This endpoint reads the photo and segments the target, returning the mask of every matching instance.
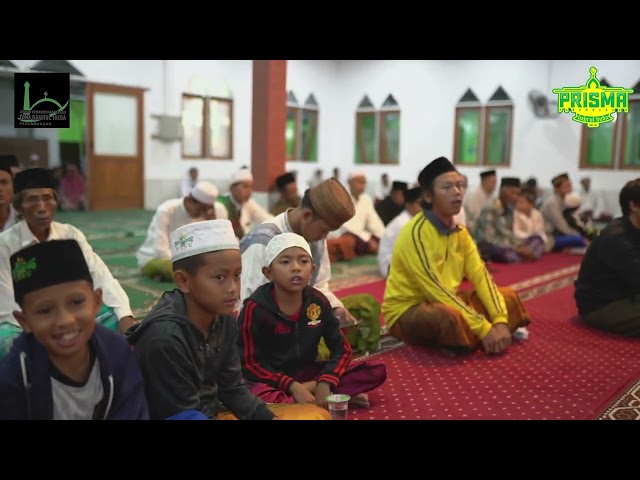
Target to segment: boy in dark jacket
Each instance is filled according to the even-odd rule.
[[[177,288],[164,294],[142,323],[130,329],[128,338],[141,365],[152,419],[187,418],[215,419],[228,418],[267,420],[277,418],[264,402],[251,393],[243,380],[237,348],[238,326],[234,313],[237,307],[240,289],[241,263],[239,244],[229,220],[212,220],[192,223],[173,231],[170,236],[174,277]],[[296,414],[279,409],[276,416],[282,418],[295,418]]]
[[[277,403],[316,403],[326,409],[328,396],[332,393],[350,394],[353,406],[369,406],[367,392],[376,388],[386,380],[386,367],[380,362],[359,362],[351,365],[352,354],[351,347],[341,331],[338,320],[333,314],[331,304],[321,292],[308,285],[312,274],[313,266],[309,244],[302,236],[292,233],[283,233],[273,237],[266,246],[263,273],[270,282],[260,287],[246,300],[240,315],[240,328],[242,333],[238,343],[245,379],[250,383],[251,391],[266,401]],[[316,362],[319,342],[323,337],[330,352],[330,359],[325,362]]]
[[[123,336],[95,322],[95,317],[102,304],[102,293],[99,288],[94,291],[92,277],[79,244],[74,240],[54,240],[35,244],[17,252],[10,257],[15,300],[22,310],[13,313],[23,330],[16,339],[9,353],[0,363],[0,419],[33,420],[144,420],[149,418],[141,373],[135,358]]]

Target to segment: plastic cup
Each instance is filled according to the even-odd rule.
[[[351,396],[343,394],[332,394],[327,397],[329,411],[333,420],[348,420],[348,407]]]

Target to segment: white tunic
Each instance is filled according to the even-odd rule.
[[[3,227],[1,229],[0,227],[0,232],[6,231],[7,230],[14,225],[15,225],[17,218],[17,213],[14,209],[13,206],[9,206],[9,215]]]
[[[184,206],[184,198],[177,198],[164,201],[157,209],[149,225],[145,241],[139,249],[136,255],[138,266],[142,269],[150,260],[157,259],[171,259],[171,253],[169,237],[171,232],[178,228],[193,222],[203,220],[200,218],[191,218],[186,210]],[[216,219],[227,219],[227,210],[220,202],[215,202]]]
[[[582,200],[579,212],[591,211],[594,219],[598,219],[603,213],[607,213],[604,199],[601,193],[597,191],[591,190],[587,193],[582,187],[580,195]]]
[[[192,180],[190,176],[187,178],[183,179],[181,185],[181,191],[180,193],[182,197],[190,195],[193,188],[197,182]]]
[[[329,237],[337,237],[348,232],[358,237],[364,242],[368,242],[372,235],[380,239],[385,232],[385,226],[375,209],[372,199],[369,195],[362,193],[357,200],[352,196],[355,207],[355,216],[347,222],[343,224],[341,228],[332,233]]]
[[[388,274],[394,246],[401,230],[413,217],[410,212],[404,210],[387,225],[385,231],[380,240],[378,255],[377,257],[380,274],[386,278]]]
[[[514,215],[513,230],[515,238],[519,240],[524,240],[532,236],[537,235],[541,237],[545,243],[547,242],[546,227],[542,214],[539,210],[535,208],[530,211],[530,217],[519,211],[515,211]]]
[[[242,268],[240,301],[242,306],[245,299],[251,295],[258,287],[268,282],[262,271],[264,264],[264,254],[266,247],[266,238],[261,241],[252,241],[245,250],[243,243],[252,237],[244,237],[241,242],[242,260]],[[343,306],[342,302],[329,290],[329,284],[331,277],[331,267],[325,239],[315,242],[311,242],[310,246],[314,257],[313,262],[317,269],[312,277],[310,284],[324,294],[334,308]],[[287,211],[264,223],[272,223],[280,233],[292,232],[288,219]]]
[[[272,219],[274,216],[265,209],[252,198],[249,199],[244,205],[240,205],[231,194],[227,194],[231,202],[232,202],[236,209],[240,209],[241,212],[240,217],[240,224],[245,234],[249,232],[258,225],[265,221]]]
[[[114,309],[116,316],[120,319],[127,316],[131,316],[132,312],[128,297],[121,285],[112,275],[108,268],[101,258],[95,253],[82,232],[72,225],[55,222],[51,222],[48,240],[72,239],[77,241],[82,250],[94,282],[94,288],[102,288],[104,304]],[[0,234],[0,323],[6,322],[19,325],[12,314],[13,309],[20,311],[20,307],[15,303],[10,264],[10,256],[21,249],[39,242],[30,230],[25,220],[21,220],[9,229]]]

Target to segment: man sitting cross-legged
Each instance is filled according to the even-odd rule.
[[[456,224],[453,219],[462,207],[464,184],[458,172],[448,159],[440,157],[426,166],[419,175],[419,181],[424,193],[425,209],[414,217],[401,231],[395,244],[383,302],[383,313],[391,335],[409,344],[446,349],[461,352],[470,351],[481,345],[487,354],[497,354],[505,351],[511,344],[512,332],[531,323],[518,295],[510,288],[498,288],[489,274],[474,242],[466,228]],[[464,277],[472,283],[476,290],[460,292],[459,287]]]
[[[17,173],[14,180],[15,195],[13,201],[14,208],[24,219],[17,222],[14,226],[0,234],[0,357],[4,354],[3,350],[10,348],[14,338],[22,331],[12,312],[21,308],[15,302],[9,259],[14,253],[30,245],[51,240],[71,239],[77,241],[83,252],[96,287],[103,290],[103,304],[96,320],[109,328],[123,332],[135,322],[127,295],[120,284],[113,276],[101,258],[95,253],[82,232],[72,225],[55,222],[53,219],[57,208],[57,197],[50,171],[40,168],[32,168]]]

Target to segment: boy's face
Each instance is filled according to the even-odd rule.
[[[293,292],[302,291],[309,283],[313,269],[313,265],[311,257],[305,250],[299,247],[291,247],[282,251],[273,261],[269,267],[263,267],[263,273],[268,279],[280,288],[288,292]]]
[[[98,289],[94,291],[88,281],[82,281],[69,282],[44,288],[25,295],[22,307],[22,312],[14,311],[14,316],[26,332],[32,333],[48,352],[50,356],[61,358],[68,358],[82,352],[86,348],[95,328],[95,317],[101,308],[102,300],[102,291]]]
[[[237,308],[239,299],[241,272],[241,255],[239,250],[223,250],[204,254],[203,262],[195,275],[191,275],[179,269],[174,275],[175,283],[182,292],[190,295],[196,304],[203,310],[213,315],[231,315]]]

